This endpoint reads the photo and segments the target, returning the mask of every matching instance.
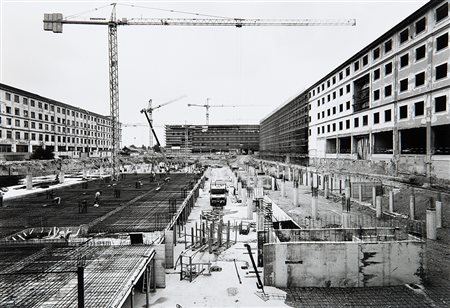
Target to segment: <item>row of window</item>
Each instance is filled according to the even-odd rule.
[[[383,49],[385,55],[392,51],[393,47],[393,40],[389,39],[382,44],[382,46],[377,47],[372,50],[372,57],[374,61],[381,57],[381,50]],[[434,17],[437,24],[448,17],[448,3],[445,3],[437,8],[434,12]],[[337,80],[336,76],[333,77],[315,88],[308,94],[309,98],[314,96],[332,85],[336,84]],[[422,34],[426,29],[426,17],[422,17],[414,23],[413,28],[415,36]],[[353,62],[353,71],[355,72],[369,64],[368,53],[359,59]],[[436,52],[448,46],[448,33],[446,33],[436,39]],[[410,30],[409,27],[399,32],[399,41],[401,45],[410,39]],[[345,70],[338,73],[339,81],[351,75],[351,68],[349,65]],[[420,57],[425,57],[425,46],[421,46],[420,53]]]
[[[338,129],[339,130],[344,130],[344,121],[340,121],[337,127],[337,123],[328,124],[323,126],[317,127],[317,134],[319,135],[325,133],[334,132]],[[434,102],[434,112],[436,113],[443,112],[447,110],[447,96],[443,95],[444,96],[435,97]],[[353,128],[357,128],[361,126],[359,125],[365,126],[369,126],[369,116],[364,114],[360,123],[360,117],[353,118]],[[424,115],[424,103],[425,102],[422,101],[414,103],[414,115],[417,117]],[[408,105],[404,105],[399,107],[399,119],[408,119]],[[392,113],[391,109],[384,110],[384,123],[392,122]],[[373,115],[373,124],[380,124],[380,112],[374,112]],[[351,129],[351,120],[347,119],[345,122],[345,129]]]
[[[67,125],[71,125],[71,123],[76,127],[83,127],[87,129],[94,129],[98,127],[100,131],[109,132],[111,132],[111,128],[109,127],[99,125],[95,124],[84,123],[80,122],[67,120]],[[66,124],[66,119],[58,117],[52,116],[46,115],[48,114],[37,113],[37,117],[39,120],[48,121],[50,120],[50,122],[54,123],[56,118],[56,123],[61,124]],[[27,110],[23,110],[23,117],[29,117],[32,119],[36,119],[36,113],[32,111],[30,112]],[[5,110],[5,114],[11,114],[12,110],[12,108],[8,106],[6,106]],[[20,116],[20,109],[18,108],[14,108],[14,115],[19,116]]]
[[[68,115],[72,114],[72,116],[76,117],[80,117],[83,119],[107,125],[111,125],[110,121],[85,114],[72,110],[56,106],[56,112]],[[37,100],[37,105],[35,100],[26,98],[27,97],[22,97],[22,104],[26,105],[30,104],[31,107],[35,107],[39,108],[53,112],[55,111],[55,106],[51,104],[43,103]],[[5,91],[5,101],[12,101],[12,94]],[[20,99],[19,95],[14,94],[14,103],[20,103]]]
[[[66,133],[79,134],[89,136],[94,136],[104,138],[110,137],[110,135],[104,133],[96,132],[81,130],[73,128],[69,128],[58,126],[56,126],[57,132],[60,133]],[[26,120],[23,120],[23,127],[26,128],[36,129],[50,131],[55,131],[55,125],[51,125],[33,122],[33,121],[30,122]],[[5,125],[12,126],[12,118],[5,118]],[[14,121],[15,127],[21,127],[21,120],[15,119]],[[2,122],[2,117],[0,117],[0,125]]]
[[[25,140],[38,141],[55,142],[55,136],[53,135],[42,134],[23,132],[18,132],[14,132],[15,140]],[[96,140],[85,138],[59,136],[58,136],[56,137],[57,142],[70,143],[90,144],[103,145],[110,145],[111,142],[106,140]],[[12,139],[13,131],[7,130],[5,135],[7,139]],[[0,129],[0,138],[3,138],[3,133]]]

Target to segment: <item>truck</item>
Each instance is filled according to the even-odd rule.
[[[210,205],[213,207],[221,206],[222,207],[226,206],[227,200],[227,191],[226,184],[218,181],[212,184],[211,183],[210,194]]]

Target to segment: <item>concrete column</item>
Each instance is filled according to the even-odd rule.
[[[241,189],[241,196],[242,204],[246,204],[247,202],[247,189],[245,188],[246,189]]]
[[[239,182],[237,184],[237,192],[238,196],[241,196],[242,192],[242,184],[243,183]]]
[[[376,199],[376,216],[377,218],[381,218],[382,216],[382,198],[381,196],[377,196]]]
[[[441,201],[437,201],[435,202],[436,216],[436,228],[441,228],[442,226],[442,203]]]
[[[276,168],[276,178],[278,179],[280,175],[280,167],[277,163]]]
[[[427,210],[426,211],[426,225],[427,235],[427,239],[434,240],[436,240],[437,236],[436,227],[436,211],[433,209],[429,209]]]
[[[174,265],[174,242],[173,231],[167,230],[166,230],[164,234],[165,240],[165,268],[168,269],[172,269]]]
[[[328,176],[324,176],[324,191],[325,189],[324,194],[325,198],[328,199],[329,197],[329,181]]]
[[[59,181],[60,183],[64,183],[65,177],[64,171],[61,170],[59,173]]]
[[[292,172],[291,167],[288,167],[288,180],[291,181],[292,181]]]
[[[392,188],[389,191],[389,212],[393,213],[394,211],[394,192]]]
[[[345,187],[345,197],[346,199],[350,199],[351,194],[351,190],[349,186]]]
[[[415,197],[414,193],[410,195],[410,219],[413,220],[415,219]]]
[[[28,190],[32,190],[32,174],[27,174],[26,177],[26,189]]]
[[[252,198],[248,198],[247,201],[247,219],[251,220],[252,218],[253,220],[253,207],[252,209],[253,202]]]
[[[376,190],[376,186],[372,186],[372,205],[375,206],[376,206],[376,195],[377,197]]]
[[[293,190],[293,204],[295,207],[299,205],[298,201],[298,197],[299,191],[298,186],[294,185]]]
[[[362,184],[361,182],[358,186],[358,192],[359,202],[362,202]]]
[[[281,196],[284,197],[286,196],[285,181],[283,180],[285,179],[281,180]]]
[[[341,217],[342,221],[341,222],[343,228],[350,228],[351,222],[351,217],[349,212],[344,211],[343,213],[342,211]]]
[[[271,177],[271,190],[274,191],[275,189],[275,185],[276,187],[275,183],[276,179],[273,177]]]
[[[312,195],[311,202],[311,208],[312,216],[311,214],[312,219],[317,220],[318,214],[318,198],[313,196]]]

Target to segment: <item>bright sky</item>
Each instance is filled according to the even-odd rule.
[[[281,104],[312,84],[423,5],[426,1],[337,1],[118,1],[117,17],[177,17],[196,18],[196,16],[155,10],[149,8],[168,9],[228,17],[289,19],[294,18],[329,19],[357,19],[357,27],[191,27],[123,26],[118,29],[119,58],[120,118],[121,123],[145,123],[145,117],[138,111],[146,106],[151,97],[155,106],[183,95],[188,97],[163,107],[153,114],[159,140],[164,140],[163,124],[205,124],[205,108],[187,107],[187,103],[204,104],[209,97],[211,104],[243,105],[233,108],[210,108],[210,124],[255,124]],[[0,82],[102,114],[109,114],[109,83],[107,26],[65,25],[62,35],[43,31],[43,13],[61,13],[68,16],[105,6],[111,2],[93,1],[38,1],[0,0],[1,45]],[[123,145],[148,145],[148,130],[144,127],[123,127]],[[87,13],[77,18],[102,17],[109,18],[111,6]],[[139,8],[128,6],[132,4],[143,6]]]

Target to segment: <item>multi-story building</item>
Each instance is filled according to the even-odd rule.
[[[424,176],[428,178],[450,179],[450,123],[449,32],[450,24],[448,0],[440,0],[429,2],[333,70],[301,94],[308,97],[309,113],[308,151],[310,166],[351,170],[357,167],[359,172],[364,173],[407,174]],[[284,113],[282,107],[269,117],[273,118]],[[272,149],[282,152],[284,148],[272,146]],[[267,118],[261,122],[261,131],[265,130],[263,123]],[[282,121],[288,121],[290,117],[284,116]],[[267,149],[262,141],[262,151]],[[262,133],[261,140],[266,140]],[[301,114],[296,119],[301,120]]]
[[[178,150],[182,150],[186,149],[194,153],[203,152],[207,153],[212,152],[235,152],[246,153],[258,151],[259,147],[259,125],[210,125],[206,126],[198,125],[165,125],[166,149]]]
[[[384,167],[385,174],[394,174],[403,173],[450,179],[450,126],[449,99],[450,89],[449,66],[450,51],[449,46],[449,1],[430,1],[324,77],[307,90],[310,103],[309,144],[310,164],[322,166],[322,162],[333,165],[333,160],[346,160],[349,164],[341,164],[341,168],[350,168],[353,161],[372,162],[365,167],[375,166],[374,170]],[[370,168],[366,168],[365,172],[371,172]]]
[[[291,100],[289,100],[263,119],[261,120],[260,137],[260,157],[266,159],[282,161],[287,161],[303,164],[307,163],[308,151],[308,96],[304,93],[302,93]]]
[[[6,159],[14,159],[28,157],[37,147],[48,148],[54,151],[56,156],[64,157],[107,156],[111,155],[111,139],[112,131],[110,117],[102,115],[60,102],[4,84],[0,84],[0,155]]]

